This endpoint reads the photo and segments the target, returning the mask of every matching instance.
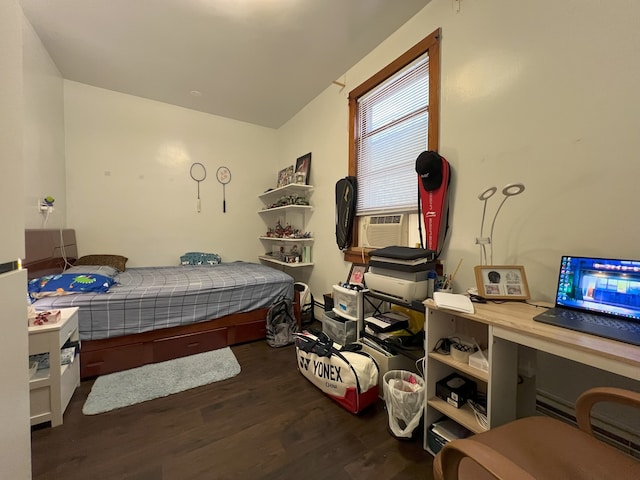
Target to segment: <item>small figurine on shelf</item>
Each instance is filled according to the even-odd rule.
[[[280,221],[277,221],[276,225],[274,229],[268,229],[267,236],[275,238],[288,238],[292,237],[294,230],[289,224],[283,227]]]

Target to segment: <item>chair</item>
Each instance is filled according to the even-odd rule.
[[[562,421],[542,416],[536,416],[519,419],[476,435],[447,443],[436,456],[433,463],[433,471],[435,480],[452,480],[456,479],[473,480],[496,479],[506,480],[581,479],[605,479],[609,480],[640,479],[640,459],[634,458],[594,438],[591,424],[591,410],[594,404],[600,402],[613,402],[640,408],[640,393],[617,388],[599,387],[585,391],[576,401],[577,428]]]

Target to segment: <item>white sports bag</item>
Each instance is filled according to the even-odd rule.
[[[357,413],[378,399],[378,389],[379,367],[373,358],[365,352],[338,349],[324,332],[317,335],[304,331],[296,334],[296,350],[298,369],[307,379],[327,395],[352,413]]]

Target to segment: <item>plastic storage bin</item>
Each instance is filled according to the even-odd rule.
[[[334,302],[333,312],[341,316],[350,320],[359,320],[363,318],[363,296],[362,291],[352,290],[335,285],[333,287],[333,304]]]
[[[354,320],[349,320],[340,316],[333,312],[325,312],[320,320],[323,326],[322,331],[328,335],[333,341],[342,345],[353,343],[357,340],[357,322]]]

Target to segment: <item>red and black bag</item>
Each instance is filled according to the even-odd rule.
[[[446,159],[434,151],[424,151],[417,157],[415,169],[418,174],[418,191],[419,197],[418,208],[424,222],[426,233],[426,243],[423,242],[421,225],[419,221],[420,240],[423,248],[435,252],[435,259],[439,256],[442,250],[448,229],[449,201],[449,188],[451,177],[450,165]]]

